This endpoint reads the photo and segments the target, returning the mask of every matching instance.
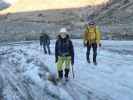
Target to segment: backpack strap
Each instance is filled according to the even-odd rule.
[[[96,34],[97,32],[96,31],[97,27],[94,28],[95,38],[95,43],[96,41],[96,37],[97,39]],[[87,31],[89,34],[89,27],[87,25]],[[91,37],[91,34],[90,35]]]

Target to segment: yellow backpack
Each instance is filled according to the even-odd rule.
[[[85,39],[91,41],[96,41],[96,27],[92,28],[91,27],[87,27],[86,30],[85,35]]]

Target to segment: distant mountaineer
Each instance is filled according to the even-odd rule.
[[[87,26],[84,33],[84,46],[87,47],[87,51],[86,56],[87,62],[90,63],[90,51],[92,47],[93,49],[93,62],[96,66],[97,64],[97,59],[96,61],[97,53],[97,47],[100,46],[101,46],[100,40],[101,36],[101,34],[99,28],[97,27],[95,22],[94,21],[90,21]]]

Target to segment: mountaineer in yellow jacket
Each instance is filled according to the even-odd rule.
[[[90,63],[90,59],[89,55],[90,57],[90,51],[92,47],[93,49],[93,62],[96,66],[97,64],[96,58],[97,56],[97,47],[100,46],[101,46],[100,40],[101,36],[101,34],[99,28],[97,27],[95,22],[94,21],[90,21],[92,22],[88,22],[90,23],[88,24],[84,33],[84,44],[87,48],[86,58],[88,63]]]

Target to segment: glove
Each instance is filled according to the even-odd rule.
[[[88,46],[87,45],[87,41],[85,39],[84,43],[84,47]]]
[[[71,64],[73,67],[74,63],[74,62],[72,62]]]
[[[74,59],[72,59],[71,64],[73,67],[74,63]]]
[[[58,61],[58,57],[55,58],[55,63],[59,62]]]

